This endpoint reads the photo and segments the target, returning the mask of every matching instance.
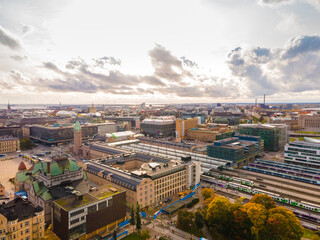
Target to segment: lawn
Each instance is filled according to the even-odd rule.
[[[304,232],[303,238],[310,239],[312,239],[312,237],[314,237],[313,239],[315,240],[320,240],[320,236],[317,237],[319,238],[317,238],[315,233],[313,231],[306,229],[304,229],[304,230],[303,234]]]
[[[125,240],[145,240],[150,238],[150,235],[149,234],[145,234],[145,232],[143,232],[140,234],[136,232],[130,234],[124,238],[122,239]]]

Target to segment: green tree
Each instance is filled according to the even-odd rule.
[[[34,147],[34,143],[32,142],[30,138],[23,138],[20,142],[20,149],[23,150],[32,149]]]
[[[194,214],[185,210],[180,210],[178,213],[177,223],[177,227],[180,229],[185,230],[183,231],[189,230],[193,223]]]
[[[140,211],[140,207],[137,201],[136,216],[136,228],[139,232],[141,229],[141,224]]]
[[[196,226],[200,229],[202,229],[204,224],[204,218],[200,210],[197,210],[195,213],[195,222]]]
[[[268,210],[272,208],[278,207],[277,206],[275,202],[272,198],[273,197],[271,197],[266,194],[257,194],[255,195],[251,198],[250,203],[257,203],[262,205]]]
[[[116,240],[117,240],[117,232],[118,231],[114,230],[113,235],[113,239]]]
[[[131,213],[131,217],[130,221],[129,221],[133,228],[133,232],[134,231],[135,219],[134,209],[134,205],[132,205]]]

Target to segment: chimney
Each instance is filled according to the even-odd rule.
[[[47,175],[50,175],[50,162],[47,162]]]

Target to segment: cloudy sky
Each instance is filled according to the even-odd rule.
[[[320,0],[135,0],[100,0],[28,0],[1,0],[0,8],[0,103],[6,103],[9,99],[12,104],[31,103],[40,104],[51,103],[75,104],[90,103],[155,103],[212,102],[254,102],[255,97],[262,102],[262,96],[266,93],[268,102],[319,102],[320,88]]]

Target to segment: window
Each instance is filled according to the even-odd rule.
[[[78,210],[76,211],[71,213],[70,216],[71,217],[75,216],[84,212],[84,209],[80,209],[82,210]]]
[[[96,205],[92,205],[94,206],[89,206],[88,209],[88,214],[95,213],[93,212],[97,211]]]
[[[29,221],[26,221],[25,224],[25,226],[29,226]]]
[[[29,229],[26,229],[25,232],[25,234],[29,233]]]
[[[111,207],[113,205],[113,201],[114,200],[110,199],[108,201],[108,207]]]
[[[72,225],[80,221],[78,217],[77,219],[75,219],[71,221],[70,222],[71,226]]]
[[[107,202],[105,201],[98,203],[98,208],[99,210],[107,207]]]

